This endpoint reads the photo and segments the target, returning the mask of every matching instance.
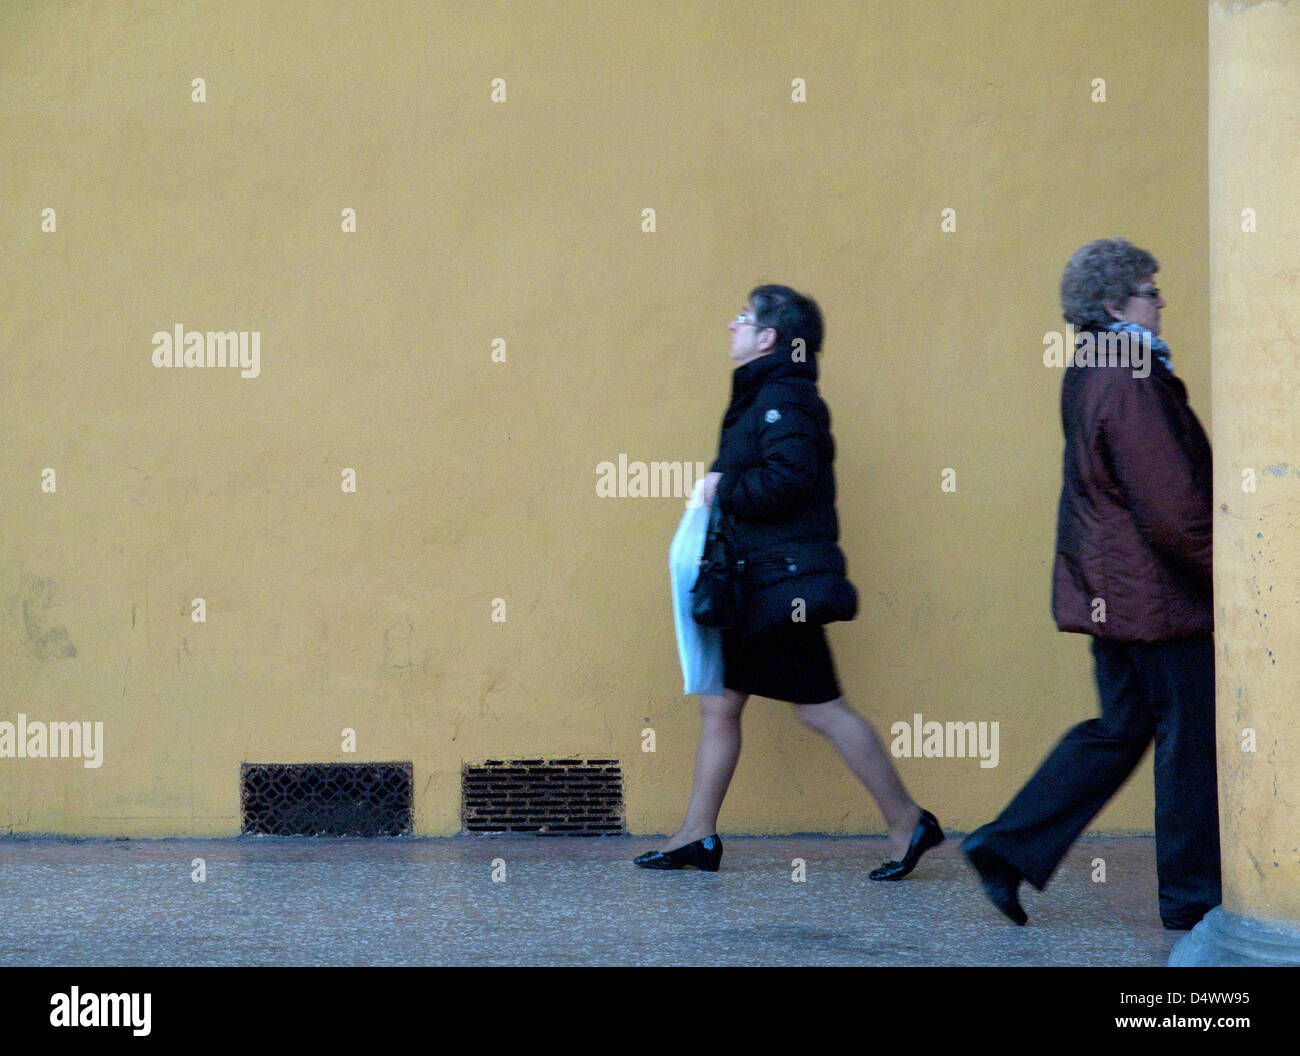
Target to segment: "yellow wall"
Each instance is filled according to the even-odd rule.
[[[686,803],[697,723],[695,699],[682,696],[667,595],[666,551],[683,506],[676,498],[597,498],[596,465],[604,459],[711,461],[729,388],[728,323],[756,282],[786,282],[817,297],[828,320],[821,389],[834,414],[843,541],[863,612],[830,632],[845,693],[881,729],[910,718],[1000,722],[999,766],[959,758],[900,761],[913,794],[952,828],[972,828],[998,812],[1068,725],[1096,712],[1086,640],[1054,631],[1048,597],[1060,469],[1059,373],[1042,365],[1043,333],[1061,328],[1056,286],[1069,252],[1095,237],[1124,235],[1158,255],[1176,366],[1208,427],[1205,7],[1189,2],[757,3],[263,4],[225,3],[0,6],[2,413],[0,417],[0,717],[104,721],[104,761],[0,759],[0,831],[159,835],[237,832],[240,761],[414,760],[417,833],[457,831],[461,763],[489,758],[578,756],[622,759],[631,832],[672,831]],[[879,832],[879,814],[829,748],[777,703],[755,700],[723,826],[729,832]],[[175,326],[261,332],[261,375],[152,367],[152,334]],[[1151,785],[1146,767],[1097,822],[1103,830],[1150,830]],[[357,730],[358,753],[341,752],[341,728]],[[958,492],[940,493],[943,468],[956,468]],[[340,490],[342,468],[357,469],[357,493]],[[207,601],[207,623],[190,621],[193,597]],[[191,102],[192,78],[206,79],[207,102]],[[357,210],[357,233],[339,230],[346,207]],[[492,78],[506,79],[506,102],[491,102]],[[957,231],[940,231],[942,209],[956,209]],[[657,752],[640,751],[645,726],[656,729]],[[807,80],[807,102],[791,101],[793,78]],[[57,231],[40,231],[43,208],[56,209]],[[492,363],[492,339],[506,339],[506,363]],[[57,492],[41,491],[43,468],[56,469]],[[656,209],[657,231],[642,232],[642,209]]]

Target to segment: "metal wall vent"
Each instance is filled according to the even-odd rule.
[[[240,764],[241,803],[244,834],[295,836],[397,836],[411,833],[413,810],[413,764],[409,762],[378,763],[282,764]]]
[[[622,774],[619,760],[492,760],[463,767],[462,823],[466,831],[529,833],[541,835],[599,836],[624,833]]]

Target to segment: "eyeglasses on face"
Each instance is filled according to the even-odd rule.
[[[753,319],[745,312],[741,312],[736,315],[734,319],[734,323],[741,326],[746,325],[750,325],[758,327],[757,321]],[[761,329],[769,329],[772,327],[761,327]]]

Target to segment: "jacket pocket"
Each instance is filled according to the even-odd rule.
[[[747,565],[749,579],[747,634],[756,635],[790,624],[818,625],[855,618],[858,608],[858,594],[846,575],[846,562],[837,544],[826,542],[802,543],[784,553],[777,552],[749,561]]]

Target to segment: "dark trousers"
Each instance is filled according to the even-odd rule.
[[[967,844],[980,845],[1016,867],[1030,883],[1041,891],[1074,841],[1132,773],[1154,736],[1155,828],[1160,915],[1166,921],[1195,920],[1221,902],[1214,694],[1214,649],[1211,635],[1194,638],[1146,643],[1091,639],[1102,715],[1071,728],[1001,815],[972,834]]]

